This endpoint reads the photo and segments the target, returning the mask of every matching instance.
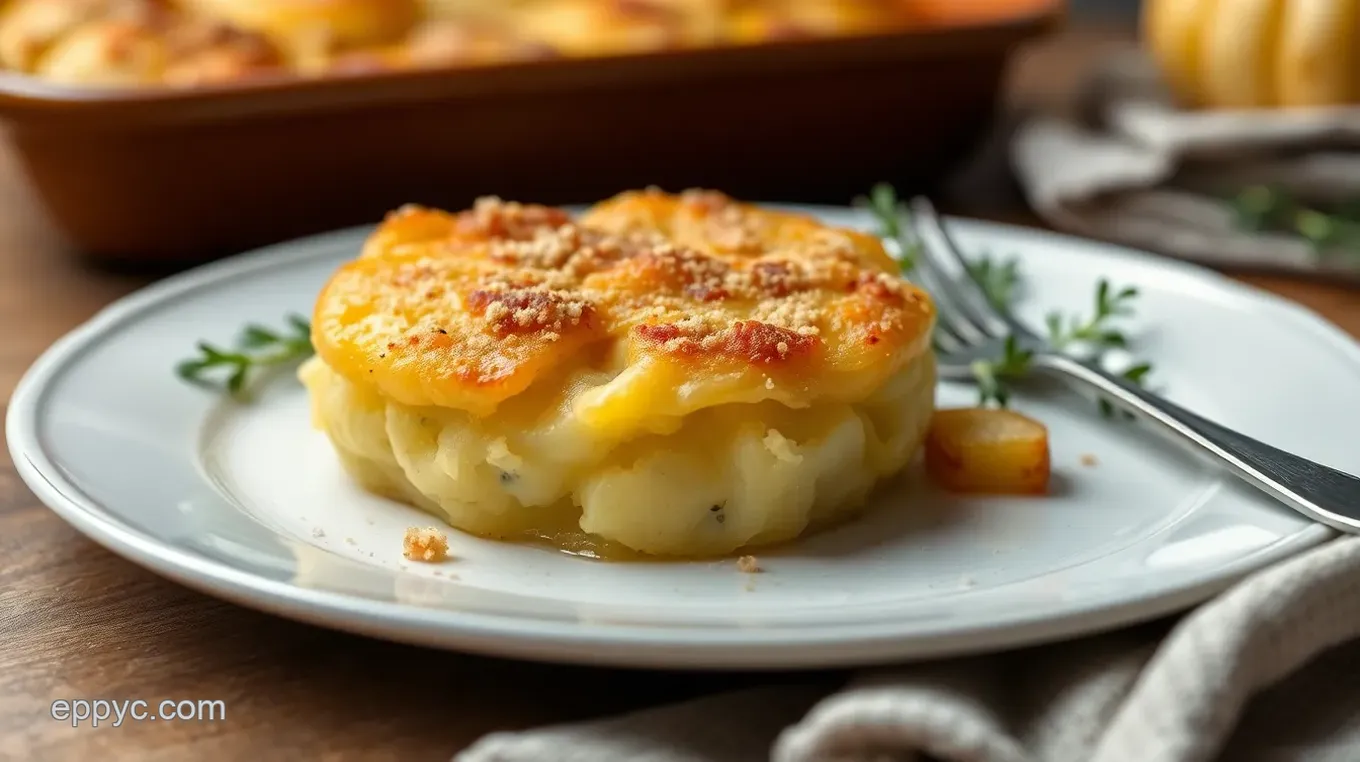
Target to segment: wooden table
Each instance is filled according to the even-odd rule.
[[[8,458],[0,458],[0,758],[25,760],[92,758],[155,760],[361,759],[442,760],[486,732],[598,715],[748,683],[753,676],[666,674],[541,666],[442,653],[388,644],[296,624],[217,601],[165,581],[95,546],[49,512],[19,481]],[[87,272],[71,262],[46,232],[7,158],[0,155],[0,323],[6,330],[0,349],[0,397],[7,399],[23,370],[50,343],[110,301],[145,283],[145,279]],[[49,718],[54,699],[222,699],[228,708],[225,722],[147,722],[78,730]],[[1274,277],[1249,277],[1249,282],[1307,304],[1356,336],[1360,336],[1360,296],[1353,290]],[[1090,47],[1090,41],[1064,48],[1064,56]],[[1073,71],[1071,65],[1048,66],[1050,72]]]

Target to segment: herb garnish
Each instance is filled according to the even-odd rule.
[[[915,268],[919,243],[910,233],[910,214],[905,204],[899,201],[895,190],[890,184],[880,183],[872,188],[868,196],[856,199],[855,205],[869,210],[879,222],[880,228],[879,234],[881,238],[891,241],[895,244],[903,273],[908,274]]]
[[[1227,201],[1239,229],[1248,232],[1272,232],[1296,236],[1306,242],[1319,260],[1338,259],[1360,265],[1360,198],[1326,208],[1310,206],[1278,186],[1254,185],[1243,189]]]
[[[1089,318],[1083,319],[1078,316],[1070,316],[1066,321],[1060,313],[1054,312],[1047,315],[1046,320],[1049,341],[1055,349],[1064,350],[1078,344],[1093,346],[1098,350],[1126,347],[1128,342],[1124,334],[1111,326],[1111,321],[1116,318],[1134,314],[1130,303],[1138,294],[1136,287],[1127,287],[1115,292],[1104,278],[1098,282],[1094,303],[1094,312]]]
[[[1009,393],[1006,383],[1024,376],[1029,370],[1033,352],[1020,349],[1014,336],[1008,336],[1004,342],[1002,358],[993,361],[981,360],[976,361],[970,366],[978,385],[979,395],[979,405],[984,407],[993,400],[999,407],[1006,407],[1009,401]]]
[[[1143,386],[1147,375],[1152,371],[1151,363],[1143,362],[1134,365],[1118,374],[1128,381],[1138,386]],[[1108,417],[1114,416],[1115,411],[1114,405],[1106,399],[1100,398],[1099,403],[1102,414]],[[1132,414],[1125,412],[1124,416],[1127,420],[1133,418]]]
[[[991,303],[999,309],[1005,309],[1012,303],[1015,290],[1020,280],[1017,260],[1012,257],[998,265],[990,256],[985,256],[967,263],[968,271],[980,285]]]
[[[1127,348],[1129,343],[1126,335],[1113,324],[1116,319],[1133,315],[1132,301],[1139,295],[1135,287],[1113,288],[1106,279],[1098,281],[1094,299],[1094,312],[1088,317],[1051,313],[1046,317],[1047,339],[1054,350],[1069,352],[1084,348],[1085,359],[1098,360],[1110,350]],[[1033,353],[1020,348],[1014,336],[1008,336],[1004,342],[1002,357],[976,361],[970,366],[979,389],[979,406],[995,405],[1006,408],[1010,395],[1007,383],[1024,377],[1029,371]],[[912,252],[912,257],[902,257],[902,272],[908,278],[917,265],[919,243],[910,233],[910,213],[905,204],[899,202],[895,190],[888,184],[879,184],[858,204],[872,212],[878,222],[880,236],[895,242],[901,252]],[[1018,262],[1014,257],[1001,262],[988,255],[965,263],[990,301],[999,308],[1006,309],[1012,304],[1021,278]],[[1129,381],[1141,386],[1152,369],[1151,363],[1141,362],[1120,373]],[[1114,408],[1108,400],[1100,399],[1101,410],[1109,416]]]
[[[304,318],[294,314],[287,317],[287,328],[282,331],[276,331],[254,324],[247,325],[238,340],[235,349],[226,350],[203,341],[197,344],[198,356],[181,362],[176,367],[177,376],[189,382],[206,386],[223,387],[234,396],[242,397],[252,373],[305,358],[313,354],[310,325]]]

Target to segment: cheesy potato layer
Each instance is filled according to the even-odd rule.
[[[917,451],[933,411],[934,359],[928,352],[905,366],[880,389],[858,404],[829,402],[795,410],[775,402],[718,406],[693,414],[673,433],[620,440],[574,416],[570,402],[572,391],[607,382],[607,375],[580,365],[565,373],[568,383],[554,391],[536,390],[509,403],[507,414],[485,417],[445,408],[412,407],[383,398],[368,387],[354,384],[314,357],[301,374],[312,395],[314,423],[328,434],[346,471],[366,490],[423,508],[468,533],[503,540],[546,539],[565,549],[575,549],[584,533],[632,551],[659,556],[706,557],[793,539],[811,528],[833,524],[857,512],[876,483],[900,471]]]
[[[877,239],[797,215],[762,210],[704,190],[675,195],[650,190],[621,194],[574,220],[562,210],[486,199],[459,215],[413,207],[394,212],[322,291],[313,314],[313,339],[318,355],[301,374],[313,397],[315,422],[329,435],[349,471],[368,488],[423,506],[471,533],[504,538],[577,529],[652,555],[707,555],[785,539],[860,506],[874,482],[903,468],[915,451],[933,406],[934,366],[929,347],[934,308],[924,293],[901,279]]]

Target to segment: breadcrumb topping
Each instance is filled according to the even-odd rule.
[[[492,195],[476,199],[472,209],[459,215],[460,232],[481,234],[488,237],[521,240],[533,238],[544,228],[557,228],[568,224],[571,218],[564,210],[540,205],[508,202]]]
[[[539,288],[495,290],[477,289],[468,296],[467,303],[473,313],[484,315],[495,336],[502,337],[512,333],[538,332],[547,329],[559,333],[569,326],[577,326],[591,317],[595,309],[592,303],[569,292]]]
[[[498,401],[525,389],[537,375],[592,345],[623,342],[631,362],[647,356],[728,373],[755,366],[750,384],[772,391],[778,388],[808,389],[810,381],[836,371],[881,366],[889,373],[895,353],[918,350],[933,321],[933,306],[920,290],[900,278],[877,238],[827,227],[807,217],[758,209],[714,191],[692,190],[674,195],[652,189],[619,195],[574,220],[562,209],[486,197],[457,214],[406,206],[390,215],[365,245],[362,257],[339,270],[319,298],[313,330],[318,351],[336,370],[392,393],[409,388],[408,403],[473,398]]]
[[[403,554],[407,559],[422,562],[436,563],[445,560],[448,556],[448,545],[447,536],[441,531],[434,527],[408,527],[405,533],[403,541]]]
[[[759,573],[763,571],[762,567],[760,566],[756,557],[751,555],[743,555],[738,560],[738,567],[741,572],[750,574]]]

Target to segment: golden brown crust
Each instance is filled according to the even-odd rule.
[[[225,27],[255,37],[278,55],[268,70],[302,75],[349,74],[416,67],[473,65],[561,56],[594,56],[832,35],[858,34],[915,23],[911,4],[893,0],[846,3],[839,0],[537,0],[468,3],[457,0],[12,0],[0,3],[0,67],[79,84],[128,85],[187,85],[253,77],[263,71],[257,57],[219,53],[180,66],[134,65],[103,41],[115,24],[133,23],[138,30],[137,43],[151,49],[168,42],[166,25],[146,23],[150,16],[174,16],[178,23]],[[63,52],[55,61],[45,61],[50,50]]]
[[[774,390],[807,401],[830,393],[845,374],[884,378],[922,350],[935,315],[926,295],[894,274],[892,261],[873,237],[826,227],[807,217],[758,209],[712,193],[668,194],[650,191],[626,194],[599,205],[574,222],[561,210],[485,199],[459,215],[411,207],[392,213],[367,242],[360,258],[342,267],[322,291],[314,314],[314,339],[321,358],[343,375],[404,404],[444,406],[486,413],[556,367],[578,361],[593,348],[614,373],[630,366],[667,366],[696,379],[726,377],[743,390]]]
[[[82,85],[142,85],[158,83],[176,86],[189,86],[232,81],[284,71],[284,58],[267,37],[205,18],[183,14],[161,0],[20,0],[0,19],[0,61],[10,68],[30,71],[55,82]]]
[[[23,72],[37,72],[46,53],[73,34],[90,35],[86,27],[91,24],[128,25],[143,27],[156,22],[167,12],[166,6],[157,0],[14,0],[6,4],[0,4],[0,66]]]
[[[613,0],[607,3],[596,0],[540,0],[532,13],[521,14],[515,26],[528,36],[568,55],[596,55],[691,47],[715,43],[719,28],[721,4],[713,0],[691,0],[684,2],[661,0]]]
[[[407,34],[420,17],[421,5],[417,0],[178,0],[185,9],[197,15],[217,19],[242,28],[266,34],[290,47],[304,46],[318,41],[306,38],[318,36],[328,49],[341,50],[389,44],[397,41]]]
[[[244,30],[216,21],[185,17],[164,29],[163,38],[169,57],[163,77],[165,84],[177,86],[222,83],[259,76],[278,74],[284,71],[285,61],[282,52],[264,35]]]

